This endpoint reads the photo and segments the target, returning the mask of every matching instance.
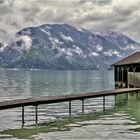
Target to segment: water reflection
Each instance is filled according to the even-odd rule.
[[[14,98],[33,97],[35,96],[54,95],[59,95],[68,94],[75,93],[73,94],[82,93],[96,91],[109,89],[113,89],[114,88],[112,74],[113,76],[113,71],[86,71],[88,70],[80,71],[8,71],[0,70],[0,96],[4,98],[0,99],[3,100],[5,98],[9,99]]]
[[[130,94],[117,95],[116,103],[117,111],[120,113],[124,113],[128,114],[130,118],[136,120],[139,124],[140,122],[140,93],[128,93]]]

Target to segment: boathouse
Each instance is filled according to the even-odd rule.
[[[115,86],[118,87],[140,87],[140,52],[137,52],[133,54],[111,65],[114,66],[115,82]]]

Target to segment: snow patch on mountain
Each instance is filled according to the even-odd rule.
[[[69,36],[67,36],[61,33],[61,37],[64,39],[62,40],[74,42],[72,38]]]
[[[85,29],[81,28],[77,28],[78,31],[81,32],[85,32]]]
[[[111,56],[116,55],[118,57],[122,57],[122,55],[120,54],[121,53],[116,50],[114,50],[110,49],[110,50],[104,52],[103,54],[106,56],[113,57]]]
[[[88,69],[107,68],[113,63],[119,59],[123,57],[127,56],[132,52],[140,50],[140,44],[132,40],[126,36],[120,33],[112,32],[114,31],[98,32],[92,31],[83,29],[83,28],[79,29],[74,27],[67,24],[45,24],[47,25],[42,25],[38,27],[29,27],[24,29],[20,31],[16,34],[17,36],[13,43],[9,45],[5,46],[0,45],[0,64],[5,67],[15,67],[19,66],[21,68],[28,68],[51,69]]]
[[[97,52],[99,52],[103,50],[103,47],[99,44],[95,46]]]
[[[45,25],[45,28],[49,30],[53,28],[49,25]]]
[[[74,52],[78,54],[78,55],[83,54],[83,53],[82,49],[77,46],[73,45],[73,49],[74,47],[73,52]]]
[[[71,49],[67,49],[63,48],[58,50],[60,51],[67,56],[73,56],[73,52],[72,54]]]
[[[64,50],[61,50],[60,46],[64,43],[60,41],[56,38],[49,37],[50,42],[51,40],[52,45],[52,49],[57,49],[58,50],[60,54],[59,54],[60,56],[63,51]],[[58,57],[58,56],[57,55],[57,57]]]
[[[124,47],[123,50],[127,50],[131,49],[134,50],[134,51],[138,49],[137,46],[133,45],[128,45],[130,44],[126,45],[125,49]]]
[[[98,56],[100,55],[96,52],[92,52],[91,56],[92,55],[94,56]]]
[[[49,31],[48,31],[43,28],[41,28],[39,29],[47,35],[50,36],[51,35]]]

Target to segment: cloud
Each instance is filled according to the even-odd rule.
[[[23,28],[30,26],[38,26],[42,24],[49,23],[66,23],[71,24],[78,27],[95,30],[109,30],[109,29],[120,32],[124,33],[134,39],[138,41],[140,40],[140,28],[139,24],[140,18],[140,0],[25,0],[0,0],[0,40],[11,40],[14,36],[14,34]]]
[[[16,41],[18,41],[22,40],[23,42],[23,48],[28,51],[29,51],[32,44],[32,39],[27,35],[22,35],[24,36],[20,36],[16,38]]]
[[[82,5],[88,4],[92,4],[100,6],[108,5],[112,3],[112,0],[79,0],[79,4],[84,4]]]

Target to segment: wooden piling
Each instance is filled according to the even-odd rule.
[[[84,99],[82,99],[82,114],[84,114]]]
[[[105,111],[105,96],[103,96],[103,111]]]
[[[38,123],[38,105],[36,105],[35,108],[35,122],[37,126]]]
[[[69,102],[69,117],[71,117],[71,99]]]
[[[22,129],[24,126],[24,122],[25,124],[24,117],[24,106],[22,106]]]

